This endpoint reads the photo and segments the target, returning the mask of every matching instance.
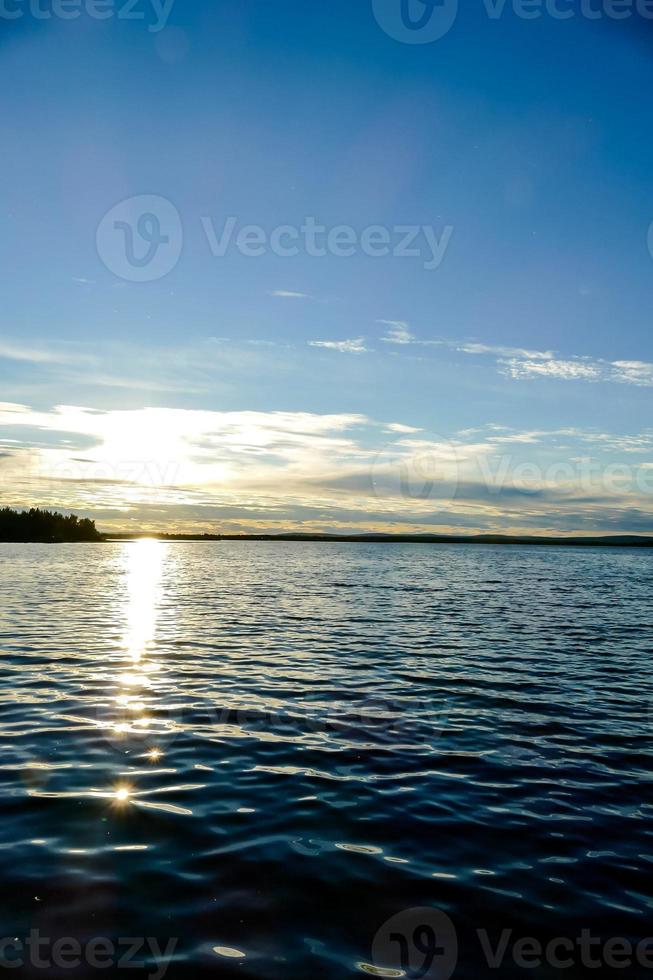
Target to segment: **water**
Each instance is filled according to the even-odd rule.
[[[80,546],[0,546],[1,804],[2,936],[76,939],[83,961],[79,968],[50,968],[48,976],[91,976],[89,940],[106,938],[125,955],[125,936],[157,941],[134,958],[146,964],[136,975],[196,976],[293,978],[561,976],[551,961],[528,971],[517,965],[514,944],[521,937],[578,939],[585,928],[602,941],[590,954],[605,958],[604,943],[619,936],[636,942],[653,934],[653,851],[651,675],[653,554],[647,551],[343,544],[143,542]],[[504,929],[512,930],[500,969],[489,970],[479,929],[496,948]],[[22,959],[13,976],[46,976],[23,946],[2,952]],[[576,945],[565,977],[595,976]],[[168,964],[156,955],[177,939]],[[626,976],[652,975],[640,961]]]

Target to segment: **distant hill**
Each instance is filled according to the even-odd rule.
[[[80,519],[74,515],[67,516],[45,510],[35,509],[19,512],[8,508],[0,509],[0,541],[6,542],[43,543],[88,542],[105,540],[97,530],[94,521],[87,519]]]
[[[135,540],[146,537],[164,541],[255,541],[278,542],[341,542],[404,544],[466,544],[588,547],[632,547],[653,548],[653,536],[623,535],[569,537],[559,536],[555,537],[487,534],[481,535],[411,534],[364,533],[360,534],[328,534],[293,532],[273,534],[181,534],[154,532],[145,534],[117,533],[108,536],[113,540]]]

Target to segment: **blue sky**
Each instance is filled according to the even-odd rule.
[[[406,44],[385,32],[371,0],[317,4],[176,0],[163,18],[160,4],[139,0],[126,20],[120,0],[101,21],[79,0],[76,19],[35,17],[35,4],[5,1],[15,20],[0,14],[0,72],[3,89],[0,368],[0,500],[14,505],[44,503],[97,516],[101,526],[251,529],[441,529],[579,532],[651,530],[653,342],[650,329],[653,263],[646,238],[653,218],[653,140],[647,96],[653,81],[653,22],[637,14],[615,21],[608,3],[558,4],[573,17],[524,19],[507,2],[500,16],[489,17],[490,1],[464,4],[448,33],[431,43]],[[144,199],[158,223],[143,228],[169,237],[157,254],[167,273],[138,282],[124,252],[129,222],[138,256],[149,244],[138,236],[137,219]],[[307,254],[306,218],[347,240],[346,254]],[[244,225],[260,228],[262,255],[244,255],[236,240]],[[283,226],[294,255],[278,255],[269,238]],[[229,218],[235,231],[224,255],[211,251]],[[381,236],[389,254],[366,254],[365,234]],[[410,232],[415,255],[396,254]],[[401,0],[376,0],[390,17]]]

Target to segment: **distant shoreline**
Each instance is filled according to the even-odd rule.
[[[173,542],[223,541],[309,543],[422,544],[489,545],[551,547],[600,547],[653,548],[653,535],[604,534],[559,536],[543,535],[401,533],[360,532],[351,534],[290,531],[275,534],[265,533],[207,533],[197,534],[140,531],[105,533],[98,530],[94,520],[36,508],[21,511],[0,507],[0,543],[37,543],[41,544],[111,542],[135,541],[145,539]]]
[[[453,544],[457,545],[472,544],[516,546],[601,547],[653,548],[653,537],[628,535],[618,535],[579,537],[551,537],[492,535],[443,535],[421,534],[357,534],[353,535],[297,533],[272,534],[175,534],[142,532],[107,534],[104,540],[117,542],[150,539],[173,542],[223,541],[288,542],[395,544]]]

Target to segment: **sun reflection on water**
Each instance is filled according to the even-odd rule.
[[[139,738],[146,749],[146,757],[154,763],[163,755],[158,746],[152,744],[152,737],[156,737],[157,731],[152,715],[155,710],[156,686],[153,680],[162,667],[154,660],[148,659],[155,649],[158,607],[160,603],[161,581],[166,547],[153,538],[124,545],[122,557],[127,587],[127,600],[124,614],[125,626],[122,641],[124,667],[120,669],[115,679],[117,690],[114,698],[115,712],[111,728],[120,742],[130,738]],[[131,786],[123,783],[112,788],[111,797],[115,805],[127,805],[131,800],[133,791]]]
[[[116,716],[112,731],[119,737],[134,736],[144,737],[150,734],[152,723],[151,713],[154,708],[154,693],[153,676],[161,669],[157,661],[147,660],[155,648],[156,629],[165,546],[153,539],[142,539],[137,542],[125,545],[123,557],[127,586],[126,622],[122,642],[125,653],[125,667],[118,675],[119,693],[115,696]]]
[[[131,786],[124,783],[114,786],[110,800],[110,807],[122,809],[131,804],[132,790]]]
[[[163,554],[164,549],[158,541],[151,539],[143,539],[125,548],[125,557],[129,596],[127,616],[127,627],[123,642],[134,664],[138,664],[146,655],[154,640],[156,625],[156,615],[159,596]]]

